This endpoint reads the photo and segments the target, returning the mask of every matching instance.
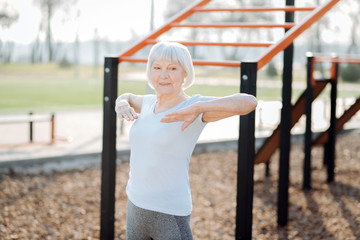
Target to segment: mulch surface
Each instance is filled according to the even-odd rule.
[[[277,227],[277,190],[278,152],[272,158],[270,178],[264,177],[264,165],[256,165],[254,178],[253,223],[252,234],[254,239],[339,239],[351,240],[360,239],[360,131],[355,131],[339,136],[337,141],[335,182],[327,184],[326,170],[323,165],[323,148],[315,147],[312,152],[312,190],[302,191],[303,144],[293,145],[291,153],[291,165],[289,195],[289,221],[286,227]],[[0,176],[0,239],[98,239],[100,230],[100,169],[89,169],[82,171],[74,171],[59,173],[31,175]],[[192,226],[195,239],[234,239],[236,202],[236,184],[237,154],[234,152],[203,153],[192,157],[190,173],[193,201]],[[126,213],[126,200],[125,187],[128,177],[129,163],[122,163],[117,169],[115,232],[116,239],[125,239]]]

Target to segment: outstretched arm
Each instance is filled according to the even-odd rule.
[[[137,112],[138,113],[140,113],[141,108],[143,99],[144,96],[135,95],[130,93],[127,93],[120,95],[116,100],[115,112],[116,111],[118,117],[122,120],[132,121],[138,118]]]
[[[212,122],[220,120],[231,116],[238,115],[245,115],[249,113],[255,109],[257,105],[257,101],[255,97],[251,95],[239,93],[229,96],[217,98],[208,101],[204,101],[198,102],[188,107],[172,113],[166,115],[166,116],[160,121],[170,123],[170,122],[185,121],[182,127],[182,131],[193,122],[197,118],[199,114],[203,113],[202,120],[204,122]]]

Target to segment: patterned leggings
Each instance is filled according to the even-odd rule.
[[[137,207],[132,202],[128,200],[127,207],[127,215],[126,238],[128,240],[193,240],[192,231],[190,225],[190,216],[176,216],[148,210]]]

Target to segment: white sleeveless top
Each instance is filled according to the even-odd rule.
[[[191,194],[188,174],[190,158],[199,137],[206,123],[202,122],[202,114],[200,114],[196,120],[183,131],[181,129],[183,122],[165,123],[159,122],[167,114],[185,107],[199,101],[206,101],[212,99],[211,97],[204,97],[200,95],[195,95],[172,108],[164,112],[155,114],[154,110],[157,100],[156,95],[146,95],[143,100],[140,115],[133,125],[130,131],[130,141],[131,151],[129,180],[126,189],[127,194],[130,201],[137,206],[145,209],[180,216],[186,216],[191,214],[192,206]]]

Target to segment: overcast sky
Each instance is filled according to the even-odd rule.
[[[52,32],[54,41],[63,41],[74,42],[77,32],[80,41],[93,40],[95,33],[95,29],[97,29],[99,38],[115,41],[121,40],[126,41],[132,36],[132,32],[141,36],[148,34],[150,29],[150,18],[151,0],[77,0],[77,4],[64,13],[61,9],[56,11],[52,20]],[[5,42],[12,41],[19,43],[31,43],[36,39],[39,32],[39,26],[41,22],[41,13],[39,7],[34,5],[32,0],[0,0],[0,2],[5,2],[19,13],[19,20],[9,29],[0,29],[0,39]],[[339,42],[349,39],[350,29],[350,19],[344,14],[333,14],[331,24],[334,28],[322,32],[323,41],[328,42],[334,41]],[[166,5],[167,0],[154,0],[155,4],[155,17],[154,22],[155,28],[162,26],[164,22],[163,15]],[[341,1],[335,8],[339,7],[347,11],[352,11],[347,1]],[[312,2],[309,0],[303,0],[296,4],[300,6]],[[44,31],[39,37],[41,41],[45,39]],[[284,4],[284,0],[275,0],[283,4],[275,4],[280,6]],[[341,31],[341,34],[334,34],[334,29]],[[330,13],[335,11],[333,9]]]
[[[143,35],[148,33],[150,29],[150,18],[151,0],[78,0],[77,4],[70,9],[66,14],[61,10],[56,11],[52,20],[52,31],[54,40],[67,41],[71,42],[75,40],[76,32],[78,32],[80,41],[90,40],[94,38],[95,29],[97,29],[99,37],[111,40],[128,40],[131,36],[132,31],[139,35]],[[9,6],[17,11],[19,15],[18,21],[8,29],[0,29],[0,36],[3,41],[14,41],[20,43],[29,43],[34,41],[38,35],[41,18],[41,13],[39,7],[34,5],[32,0],[5,0]],[[155,17],[154,22],[156,28],[163,24],[163,11],[166,4],[166,0],[155,0],[156,4],[155,9]],[[45,39],[45,35],[40,35],[40,39]]]

